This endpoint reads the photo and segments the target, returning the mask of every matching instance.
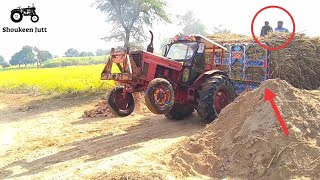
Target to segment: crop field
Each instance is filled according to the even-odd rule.
[[[59,68],[51,68],[29,69],[12,69],[4,71],[0,71],[0,91],[5,92],[37,92],[45,94],[56,93],[66,94],[71,93],[84,93],[82,92],[95,93],[104,92],[115,84],[113,81],[100,81],[100,74],[104,66],[104,64],[99,65],[78,66],[74,66]]]
[[[68,66],[87,65],[97,64],[101,64],[105,63],[108,56],[91,56],[87,57],[64,57],[52,59],[45,62],[44,62],[42,66],[46,68],[59,67]]]

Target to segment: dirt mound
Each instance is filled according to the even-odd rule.
[[[103,99],[98,102],[93,109],[87,110],[84,111],[83,117],[93,118],[94,117],[107,117],[109,118],[116,117],[110,110],[107,105],[107,100]],[[142,93],[134,93],[135,105],[135,112],[138,113],[146,113],[150,112],[146,106],[145,107],[144,98],[144,94]]]
[[[89,118],[98,117],[106,117],[111,118],[116,116],[114,115],[113,115],[111,111],[110,111],[107,106],[107,102],[106,100],[102,100],[96,105],[94,106],[96,107],[90,110],[85,110],[83,116],[84,117],[91,117]]]
[[[104,173],[97,176],[94,176],[89,179],[102,180],[162,180],[166,179],[164,174],[156,173],[157,172],[152,172],[152,170],[148,171],[145,171],[145,169],[139,169],[133,170],[127,167],[126,167],[119,169],[120,168],[116,168],[110,173]]]
[[[320,85],[320,61],[318,55],[320,52],[320,37],[309,37],[304,34],[296,33],[292,41],[288,46],[283,49],[276,51],[272,51],[271,56],[271,78],[279,78],[288,82],[295,87],[305,89],[317,89]],[[251,41],[253,42],[253,37],[243,35],[228,33],[220,34],[209,35],[208,37],[213,40],[222,43],[235,42],[237,43]],[[272,47],[276,47],[280,46],[289,40],[291,33],[271,33],[267,36],[259,39],[260,41],[268,43]]]
[[[320,91],[309,91],[296,89],[284,81],[278,80],[269,80],[265,82],[257,89],[237,97],[234,102],[225,108],[221,113],[219,118],[209,125],[202,131],[179,146],[172,154],[171,166],[185,175],[191,175],[200,174],[216,178],[229,178],[269,179],[305,177],[318,179],[320,176],[320,136],[319,132],[320,128]],[[264,102],[264,93],[266,87],[277,94],[275,101],[285,121],[289,131],[289,135],[285,136],[275,115],[269,102]]]

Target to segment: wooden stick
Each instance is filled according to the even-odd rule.
[[[320,156],[318,157],[309,164],[307,165],[309,166],[316,162],[316,161],[320,159]]]
[[[274,154],[267,167],[268,170],[271,165],[277,153],[278,149],[276,146],[276,152]]]

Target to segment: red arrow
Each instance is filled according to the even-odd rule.
[[[267,88],[265,88],[265,96],[264,98],[265,102],[268,101],[270,101],[270,103],[280,124],[286,136],[288,136],[288,130],[284,121],[275,103],[274,98],[277,95],[275,94]]]

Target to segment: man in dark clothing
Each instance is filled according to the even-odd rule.
[[[260,36],[262,37],[266,36],[269,32],[273,32],[273,30],[271,26],[269,26],[269,22],[267,21],[265,21],[265,26],[262,27],[261,30]]]

